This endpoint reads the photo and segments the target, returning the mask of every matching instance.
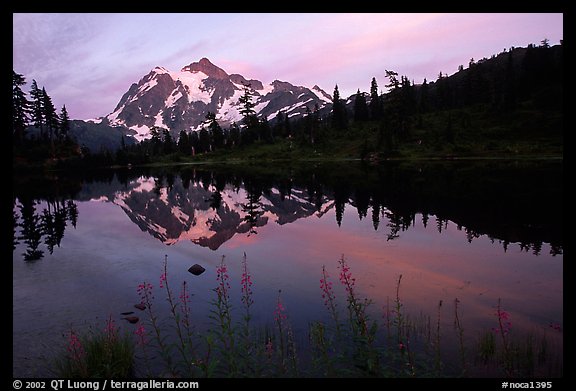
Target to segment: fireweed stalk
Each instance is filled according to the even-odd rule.
[[[461,325],[460,319],[458,311],[458,306],[460,302],[459,298],[455,298],[454,303],[455,312],[454,327],[458,334],[460,351],[461,364],[462,368],[462,375],[465,376],[467,368],[466,365],[466,354],[464,344],[464,331]]]
[[[165,340],[162,336],[158,318],[152,310],[152,306],[154,298],[153,293],[153,287],[150,283],[144,282],[138,285],[137,292],[140,297],[141,303],[145,305],[154,334],[155,340],[160,350],[161,355],[166,364],[168,369],[173,376],[177,375],[177,370],[173,364],[170,346],[165,343]]]
[[[436,337],[435,346],[435,368],[438,374],[440,374],[442,369],[441,354],[440,346],[441,336],[441,311],[443,300],[439,300],[437,311]]]
[[[281,300],[281,291],[279,289],[278,294],[276,307],[274,311],[274,319],[277,325],[279,332],[280,338],[279,338],[281,354],[283,358],[285,351],[284,346],[283,329],[284,331],[283,323],[287,318],[284,306]]]
[[[234,335],[234,330],[232,326],[232,320],[231,313],[232,309],[229,292],[231,290],[229,280],[228,268],[225,262],[225,256],[222,256],[221,262],[216,271],[218,285],[215,289],[218,298],[213,302],[216,308],[212,312],[215,316],[210,317],[216,321],[220,329],[217,334],[221,344],[222,354],[226,359],[228,366],[227,370],[229,374],[234,375],[236,371]]]
[[[335,295],[333,289],[333,283],[329,279],[329,277],[324,264],[322,267],[322,277],[320,280],[320,288],[322,292],[322,297],[325,306],[329,311],[335,323],[338,338],[342,337],[341,336],[341,328],[340,323],[338,318],[337,305]]]
[[[142,347],[149,377],[161,375],[178,376],[177,370],[190,367],[208,378],[215,375],[256,377],[273,376],[325,375],[332,376],[443,376],[440,347],[441,335],[440,331],[442,300],[437,304],[437,317],[433,327],[431,317],[423,318],[420,331],[401,310],[400,295],[400,276],[397,280],[395,304],[390,297],[384,308],[386,322],[381,331],[389,335],[398,333],[400,343],[392,336],[387,347],[379,345],[376,339],[377,324],[367,327],[368,315],[364,312],[371,301],[357,298],[354,278],[343,256],[339,263],[340,282],[346,287],[350,326],[342,329],[342,339],[333,345],[330,341],[333,336],[322,322],[312,323],[310,335],[313,369],[304,367],[311,360],[296,353],[311,351],[296,345],[294,334],[289,322],[287,312],[279,290],[273,315],[276,331],[265,329],[263,335],[250,327],[251,310],[253,305],[252,278],[244,255],[242,262],[240,288],[245,320],[233,328],[228,270],[223,257],[217,269],[217,285],[211,318],[217,326],[198,342],[197,351],[203,359],[190,360],[194,355],[191,350],[186,350],[187,363],[180,362],[184,357],[173,349],[175,344],[168,341],[168,336],[161,334],[161,323],[152,310],[154,298],[152,285],[146,282],[138,285],[138,294],[150,317],[146,326],[140,323],[134,332],[137,346]],[[95,337],[81,337],[72,330],[69,334],[64,358],[55,363],[62,377],[133,376],[134,344],[120,335],[112,317],[108,317],[105,327]],[[509,313],[503,310],[500,299],[496,308],[497,326],[484,334],[491,337],[485,348],[479,347],[478,354],[485,366],[491,357],[497,357],[495,369],[502,369],[507,376],[540,376],[557,372],[557,365],[562,365],[562,357],[552,355],[544,339],[534,359],[530,337],[523,346],[509,338],[511,323]],[[184,281],[178,301],[174,298],[167,275],[166,257],[159,285],[167,291],[172,317],[181,328],[180,333],[182,348],[191,349],[193,338],[188,287]],[[454,326],[459,337],[452,341],[460,346],[463,377],[480,369],[465,357],[469,352],[464,349],[459,309],[461,301],[454,299]],[[320,286],[325,307],[337,318],[337,301],[324,266]],[[166,369],[159,373],[151,373],[148,363],[149,350],[152,346],[160,352]],[[428,343],[422,348],[434,347],[436,352],[427,352],[426,356],[420,354],[418,336],[428,337]],[[500,334],[502,353],[496,354],[496,334]],[[551,366],[544,367],[545,361],[552,358]],[[441,338],[444,345],[451,339]]]
[[[356,279],[352,277],[352,273],[351,273],[343,255],[339,261],[340,274],[339,278],[342,285],[344,285],[347,295],[348,306],[351,325],[354,333],[368,338],[369,342],[371,341],[368,331],[367,320],[365,310],[368,305],[371,304],[370,300],[366,299],[362,303],[357,297],[354,290]]]
[[[167,295],[167,300],[170,306],[170,311],[174,321],[179,344],[177,348],[190,375],[194,374],[194,365],[195,361],[194,358],[189,355],[192,351],[192,347],[190,343],[190,338],[185,338],[185,336],[189,337],[189,332],[185,335],[183,329],[186,325],[184,323],[178,308],[180,304],[179,302],[175,300],[167,277],[167,255],[165,255],[163,266],[163,273],[160,278],[160,288],[165,288]],[[182,299],[182,294],[179,298]]]
[[[298,376],[297,354],[296,351],[295,341],[292,329],[288,320],[288,314],[281,298],[281,290],[279,290],[277,300],[276,307],[274,311],[274,318],[279,332],[280,358],[280,365],[279,369],[281,373],[286,373],[287,369],[291,370],[293,376]],[[287,365],[290,365],[289,369]]]
[[[68,343],[67,350],[69,354],[71,360],[72,366],[78,369],[78,373],[80,377],[87,377],[87,368],[85,360],[86,353],[82,344],[80,340],[75,331],[71,330],[68,339]]]
[[[119,329],[110,315],[106,320],[104,328],[95,330],[90,329],[89,333],[81,336],[71,329],[68,338],[65,357],[55,359],[56,377],[71,378],[102,377],[128,377],[133,375],[133,365],[134,353],[133,344],[129,336],[119,336]]]
[[[245,311],[244,318],[244,322],[245,334],[246,338],[249,338],[249,326],[251,318],[250,308],[254,301],[252,297],[252,286],[253,284],[250,273],[247,266],[246,253],[244,253],[242,264],[241,288],[242,296],[241,300],[244,306]]]
[[[251,315],[250,308],[254,302],[252,295],[253,294],[252,289],[253,282],[247,264],[246,253],[244,253],[242,261],[241,292],[241,300],[244,308],[243,321],[241,325],[242,334],[242,342],[243,348],[240,353],[243,357],[244,373],[248,373],[252,371],[254,366],[252,364],[254,350],[251,341],[250,325]]]
[[[193,334],[194,330],[190,320],[190,297],[187,288],[187,284],[185,280],[182,283],[181,291],[179,296],[181,312],[182,316],[181,321],[184,328],[186,332],[186,345],[190,350],[190,355],[195,358],[195,349],[193,341]],[[190,363],[189,365],[190,369],[199,362],[197,358],[196,361]]]
[[[398,280],[396,287],[395,307],[393,311],[395,312],[396,318],[395,320],[397,328],[397,341],[399,346],[403,344],[402,337],[402,333],[404,321],[402,314],[402,304],[400,298],[400,288],[401,284],[402,274],[400,274]]]
[[[136,345],[141,347],[142,353],[143,353],[144,363],[146,367],[146,373],[147,377],[153,377],[150,366],[148,354],[146,347],[148,343],[147,337],[147,333],[142,323],[140,323],[134,332],[137,339]]]
[[[497,308],[495,315],[497,316],[498,320],[498,328],[492,330],[497,334],[499,333],[501,336],[504,352],[504,364],[506,373],[508,377],[513,377],[513,359],[507,337],[510,331],[512,325],[510,320],[510,316],[508,312],[502,310],[501,304],[501,300],[499,297]]]
[[[343,255],[339,261],[340,274],[339,278],[347,293],[347,298],[349,314],[349,319],[355,344],[355,358],[358,362],[358,365],[365,367],[370,374],[376,374],[379,370],[380,362],[377,349],[374,348],[374,344],[377,330],[377,323],[374,321],[369,329],[368,324],[368,316],[366,312],[367,307],[373,302],[366,298],[360,301],[355,292],[355,279],[352,275]]]

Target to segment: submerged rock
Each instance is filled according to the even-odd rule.
[[[187,270],[191,273],[197,276],[203,273],[206,269],[200,265],[198,264],[194,264]]]
[[[134,313],[133,311],[128,311],[130,312],[122,312],[121,315],[130,315]]]
[[[135,304],[134,307],[140,310],[144,310],[146,309],[146,305],[142,303],[138,304]]]
[[[134,324],[138,322],[139,320],[139,318],[135,316],[130,316],[122,318],[126,320],[130,323],[133,324]]]

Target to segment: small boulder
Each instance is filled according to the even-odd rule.
[[[146,309],[146,305],[142,303],[138,304],[135,304],[134,307],[140,310],[144,310]]]
[[[138,322],[139,320],[139,318],[135,316],[130,316],[122,318],[126,320],[130,323],[133,324],[134,324]]]
[[[206,269],[200,265],[198,264],[194,264],[187,270],[191,273],[197,276],[203,273]]]

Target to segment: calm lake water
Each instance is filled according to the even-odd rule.
[[[358,293],[373,300],[370,310],[381,322],[387,300],[395,299],[397,278],[402,275],[400,293],[406,314],[436,316],[439,300],[443,300],[443,331],[453,334],[453,303],[457,297],[466,338],[473,343],[480,331],[497,326],[495,308],[499,299],[512,320],[514,332],[545,333],[561,352],[563,339],[563,250],[562,161],[526,161],[451,162],[388,163],[370,167],[357,162],[270,167],[256,166],[185,166],[151,169],[140,169],[14,178],[13,321],[13,377],[51,376],[47,366],[55,352],[64,348],[66,331],[102,328],[109,314],[127,331],[136,327],[122,320],[121,312],[132,311],[139,298],[135,288],[144,281],[150,281],[157,291],[165,254],[168,259],[168,277],[175,286],[186,280],[192,294],[193,314],[199,330],[211,327],[208,314],[216,285],[216,270],[223,256],[229,268],[233,303],[240,308],[241,261],[245,252],[254,285],[254,323],[263,327],[272,325],[279,289],[297,340],[306,341],[310,321],[331,319],[322,301],[319,282],[323,264],[337,286],[339,258],[345,257],[357,282]],[[167,316],[167,305],[161,292],[156,291],[157,309]],[[191,275],[187,269],[195,263],[207,268],[200,276]],[[339,285],[335,290],[345,309],[345,292]]]

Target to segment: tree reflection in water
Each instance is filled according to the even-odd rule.
[[[562,162],[419,162],[415,163],[387,162],[373,167],[356,162],[259,167],[236,165],[222,165],[217,167],[185,166],[95,172],[50,178],[15,178],[15,191],[13,201],[13,250],[21,243],[25,244],[24,260],[41,259],[45,251],[51,253],[60,245],[68,224],[75,227],[78,220],[77,202],[103,198],[112,201],[119,194],[123,194],[127,214],[132,203],[139,208],[136,212],[154,224],[162,226],[163,220],[172,219],[164,236],[151,232],[149,225],[140,227],[162,241],[177,240],[182,232],[194,224],[197,213],[212,210],[211,230],[224,232],[218,240],[195,240],[198,244],[215,249],[236,234],[252,235],[269,222],[268,215],[275,215],[280,225],[315,215],[320,217],[333,208],[338,226],[345,225],[344,216],[348,205],[355,209],[360,220],[368,219],[369,213],[374,231],[383,231],[386,240],[396,240],[419,221],[427,229],[430,216],[434,216],[437,230],[441,234],[452,221],[468,242],[485,235],[507,250],[510,243],[517,243],[522,251],[540,254],[543,243],[549,243],[552,255],[562,254]],[[144,179],[154,183],[149,191],[136,193],[133,188]],[[235,205],[229,204],[232,191],[242,199]],[[136,224],[143,224],[141,219],[131,218]],[[174,215],[176,209],[183,211],[178,217]]]

